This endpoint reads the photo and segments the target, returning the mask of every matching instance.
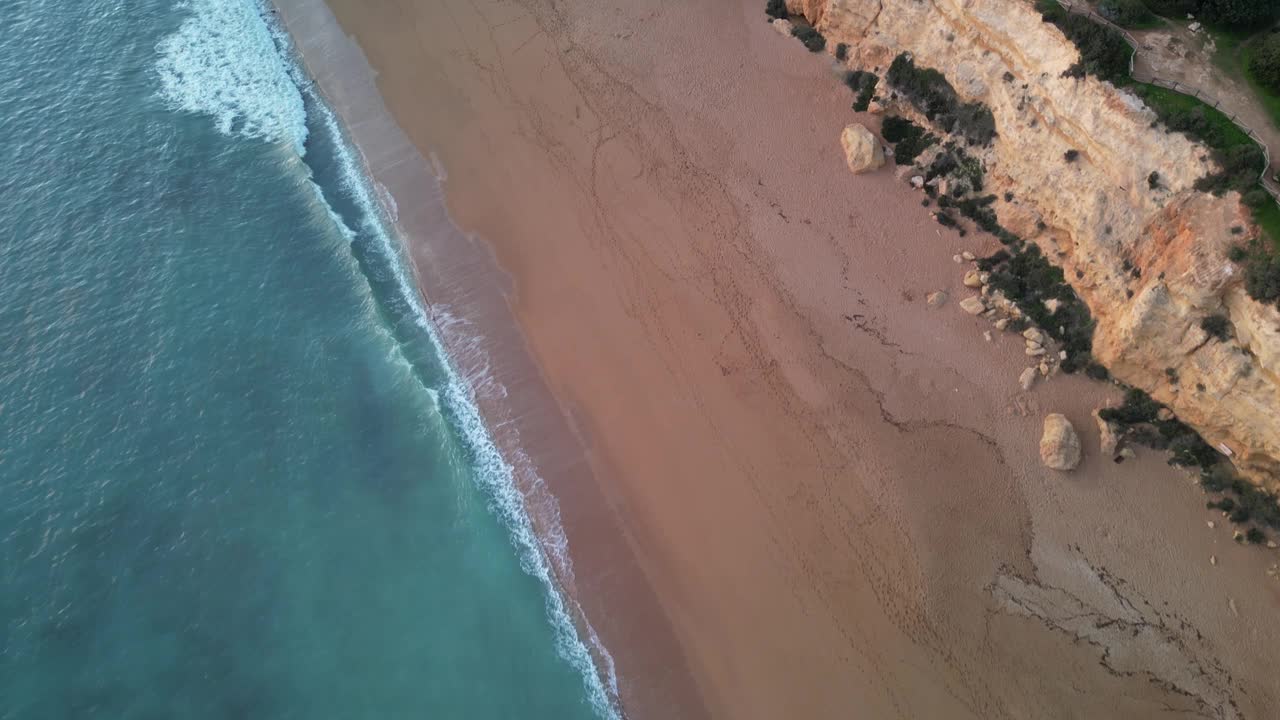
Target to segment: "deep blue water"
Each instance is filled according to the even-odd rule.
[[[409,291],[395,242],[383,234],[343,161],[345,149],[251,0],[8,0],[0,40],[0,719],[411,718],[596,718],[602,691],[549,586],[503,472]]]

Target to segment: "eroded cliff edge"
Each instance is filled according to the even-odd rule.
[[[1092,77],[1064,77],[1063,72],[1080,59],[1076,47],[1024,0],[788,0],[788,10],[809,20],[829,39],[828,48],[847,43],[849,67],[883,72],[900,52],[909,51],[919,65],[941,69],[964,100],[983,102],[993,112],[998,138],[980,153],[1002,225],[1037,244],[1059,266],[1097,320],[1092,352],[1114,377],[1142,389],[1174,411],[1215,446],[1227,450],[1241,472],[1272,491],[1280,488],[1280,312],[1247,297],[1240,267],[1226,257],[1250,223],[1234,192],[1220,198],[1193,189],[1194,182],[1214,167],[1207,148],[1157,125],[1155,114],[1133,95]],[[1213,340],[1200,326],[1213,313],[1227,316],[1234,332],[1228,341]],[[1062,161],[1069,149],[1080,153],[1077,162]],[[1156,189],[1147,182],[1152,171],[1162,179]]]

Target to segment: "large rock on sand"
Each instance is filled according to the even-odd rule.
[[[858,174],[873,171],[883,166],[885,162],[883,147],[870,131],[863,126],[857,123],[846,126],[841,135],[841,142],[849,168],[853,173]]]
[[[1081,445],[1075,429],[1066,417],[1056,412],[1045,417],[1043,434],[1040,443],[1040,455],[1045,466],[1055,470],[1068,471],[1077,467],[1081,458]]]

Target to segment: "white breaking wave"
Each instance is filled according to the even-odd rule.
[[[416,324],[428,335],[448,378],[440,392],[426,387],[433,402],[448,407],[476,461],[475,473],[493,509],[508,530],[523,570],[541,583],[558,654],[581,674],[588,700],[598,715],[611,720],[621,717],[616,704],[618,689],[613,660],[588,622],[585,629],[603,664],[603,682],[589,649],[580,638],[571,613],[557,587],[552,567],[563,577],[572,578],[572,568],[559,518],[558,503],[535,474],[532,501],[555,517],[546,546],[539,542],[515,479],[515,470],[495,445],[475,403],[474,388],[478,385],[505,395],[505,389],[483,370],[480,377],[462,379],[452,364],[439,331],[424,306],[415,281],[410,276],[400,245],[383,224],[384,211],[395,223],[395,200],[385,188],[373,189],[331,109],[318,96],[307,74],[288,57],[293,46],[286,32],[269,17],[261,0],[189,0],[185,6],[193,13],[173,35],[160,42],[158,66],[163,99],[179,110],[212,116],[220,132],[291,144],[300,157],[304,154],[307,135],[307,98],[333,139],[344,187],[361,211],[360,228],[377,238],[390,263],[401,297],[412,307]],[[326,209],[345,237],[353,238],[352,231],[326,203]],[[516,460],[532,472],[527,457]],[[478,336],[469,351],[480,352]],[[397,346],[397,360],[408,363]],[[325,202],[319,187],[314,186],[321,203]]]
[[[263,17],[264,7],[256,0],[189,0],[182,5],[190,14],[177,31],[159,42],[156,69],[160,82],[160,96],[172,107],[178,110],[212,117],[218,130],[225,134],[291,144],[299,156],[303,154],[307,135],[306,114],[303,98],[277,45],[279,30]]]
[[[444,339],[422,303],[415,281],[410,278],[399,244],[382,225],[380,207],[366,181],[363,167],[345,141],[338,121],[325,102],[313,103],[328,131],[332,133],[346,191],[350,193],[360,207],[364,229],[378,239],[391,264],[400,295],[412,306],[416,324],[428,335],[448,377],[442,392],[443,403],[451,412],[475,460],[476,477],[490,499],[490,504],[508,530],[523,570],[542,583],[547,612],[554,631],[557,653],[581,673],[589,702],[600,717],[615,720],[621,716],[615,704],[618,693],[614,662],[588,622],[586,629],[603,659],[607,690],[589,649],[579,636],[565,598],[559,593],[549,562],[572,578],[572,568],[563,531],[558,522],[558,507],[553,507],[557,519],[549,542],[555,557],[548,558],[529,518],[524,499],[516,485],[514,469],[494,443],[476,405],[473,388],[477,383],[488,385],[497,383],[487,372],[465,381],[458,373],[445,350]],[[537,484],[541,501],[556,503],[538,477]],[[479,352],[479,337],[472,336],[468,351]],[[445,314],[446,325],[456,322]],[[495,387],[496,392],[505,393],[504,387]]]

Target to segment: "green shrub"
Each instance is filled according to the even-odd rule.
[[[1198,9],[1198,0],[1143,0],[1145,6],[1158,15],[1181,20],[1188,13],[1194,14]]]
[[[1150,189],[1154,190],[1160,188],[1160,177],[1157,171],[1153,171],[1148,175],[1147,181]]]
[[[1280,7],[1274,0],[1199,0],[1197,9],[1193,13],[1200,20],[1212,25],[1223,25],[1237,27],[1256,27],[1276,17]]]
[[[1254,189],[1244,192],[1242,196],[1242,203],[1251,208],[1260,208],[1272,200],[1270,195],[1266,191],[1259,187],[1255,187]]]
[[[1093,21],[1085,16],[1068,12],[1052,0],[1039,0],[1036,6],[1045,21],[1056,25],[1078,49],[1082,59],[1066,71],[1064,76],[1079,77],[1088,74],[1116,84],[1124,82],[1129,77],[1129,62],[1133,51],[1122,34],[1113,28]]]
[[[1245,534],[1246,541],[1251,544],[1263,544],[1266,540],[1266,535],[1256,527],[1250,527]]]
[[[837,43],[835,54],[836,59],[843,62],[843,61],[847,60],[849,47],[847,43]]]
[[[874,73],[858,70],[846,72],[844,82],[857,95],[852,107],[856,112],[865,112],[868,108],[874,94],[879,78]]]
[[[812,26],[799,24],[792,27],[792,35],[801,41],[810,52],[821,52],[825,47],[826,42],[825,37]]]
[[[1161,406],[1143,391],[1137,388],[1129,388],[1126,392],[1125,399],[1121,406],[1114,408],[1104,408],[1099,411],[1099,417],[1104,420],[1124,427],[1154,422]]]
[[[1151,26],[1156,20],[1155,14],[1145,6],[1141,0],[1101,0],[1097,6],[1097,12],[1102,16],[1118,25],[1130,28]]]
[[[909,54],[904,52],[894,59],[886,75],[887,82],[903,94],[926,118],[944,131],[962,136],[970,145],[988,145],[996,135],[994,117],[989,108],[978,102],[962,103],[958,95],[942,73],[932,68],[917,68]]]
[[[1068,149],[1064,154],[1064,160],[1069,163],[1074,162],[1079,156],[1079,151],[1074,149]]]
[[[1248,256],[1248,252],[1242,245],[1234,245],[1228,249],[1227,254],[1228,259],[1234,262],[1240,263],[1246,260]]]
[[[777,19],[786,19],[790,16],[786,7],[785,0],[768,0],[766,6],[766,14],[771,17]]]
[[[1168,463],[1176,466],[1210,468],[1222,459],[1217,451],[1211,446],[1197,433],[1188,426],[1177,421],[1169,421],[1161,426],[1175,428],[1177,431],[1165,436],[1169,438],[1168,449],[1173,453]]]
[[[1246,194],[1256,188],[1259,176],[1265,163],[1265,157],[1260,147],[1254,144],[1232,146],[1224,151],[1213,153],[1222,170],[1198,179],[1194,185],[1197,190],[1220,195],[1229,190],[1235,190]],[[1263,194],[1263,200],[1267,200],[1265,191],[1257,190]],[[1260,207],[1263,203],[1259,203],[1250,207]]]
[[[1102,381],[1110,380],[1109,372],[1106,367],[1096,362],[1090,362],[1085,368],[1085,374],[1092,379]]]
[[[1280,8],[1273,0],[1144,0],[1145,5],[1151,10],[1160,15],[1180,20],[1187,14],[1192,14],[1198,19],[1211,25],[1225,25],[1239,27],[1252,27],[1264,24],[1270,19],[1275,18]]]
[[[1134,442],[1158,449],[1167,449],[1172,453],[1168,463],[1175,466],[1200,467],[1207,474],[1221,462],[1220,454],[1189,426],[1174,418],[1162,420],[1158,417],[1163,407],[1139,388],[1129,388],[1126,392],[1124,403],[1118,407],[1099,410],[1099,418],[1119,426],[1122,436]]]
[[[990,285],[1019,307],[1026,316],[1047,334],[1059,342],[1068,355],[1061,365],[1062,371],[1070,373],[1087,366],[1091,361],[1092,337],[1094,322],[1088,309],[1066,282],[1061,268],[1052,265],[1043,255],[1036,244],[1011,252],[1009,259],[991,271]],[[1055,298],[1060,304],[1056,313],[1049,313],[1044,301]]]
[[[1225,341],[1231,337],[1231,324],[1229,320],[1226,316],[1219,314],[1214,314],[1205,317],[1201,320],[1200,327],[1210,336],[1220,341]]]
[[[1249,69],[1257,81],[1265,87],[1274,91],[1280,93],[1280,32],[1272,32],[1262,42],[1250,60]]]
[[[1254,299],[1265,303],[1280,301],[1280,255],[1268,251],[1258,246],[1251,252],[1246,266],[1245,285],[1247,293]]]
[[[882,135],[886,141],[894,144],[894,160],[897,165],[904,166],[911,164],[920,153],[937,142],[937,138],[909,120],[896,116],[887,116],[882,125]]]

